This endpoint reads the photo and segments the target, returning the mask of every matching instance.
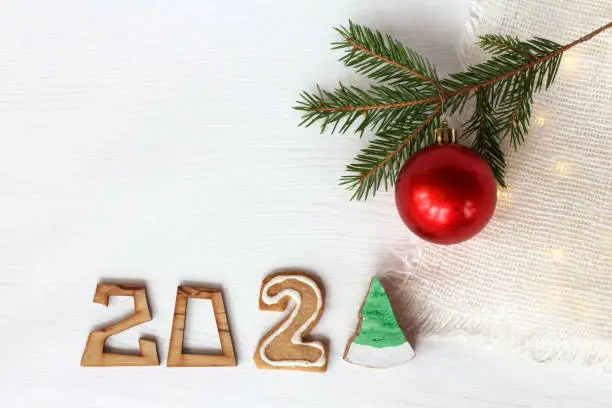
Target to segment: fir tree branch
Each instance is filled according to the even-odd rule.
[[[441,82],[446,88],[451,90],[442,96],[446,99],[471,93],[471,92],[497,83],[531,69],[541,72],[541,70],[548,72],[549,64],[545,64],[547,61],[561,54],[564,47],[550,41],[551,50],[547,53],[519,66],[516,66],[517,61],[512,59],[507,56],[497,56],[484,63],[469,67],[466,72],[453,74],[447,79]]]
[[[366,90],[341,85],[333,91],[303,92],[296,108],[303,112],[301,125],[308,126],[321,121],[321,131],[332,125],[332,131],[345,132],[354,127],[360,135],[368,128],[376,132],[376,138],[356,157],[355,162],[347,167],[348,174],[340,180],[350,190],[355,190],[353,198],[367,198],[383,185],[387,187],[394,182],[401,163],[422,146],[432,136],[427,134],[431,126],[437,123],[441,105],[450,114],[462,110],[468,101],[475,100],[477,108],[465,127],[466,134],[474,137],[473,147],[487,160],[500,184],[504,184],[503,178],[505,162],[500,144],[508,135],[515,148],[522,143],[528,131],[533,93],[551,85],[559,69],[562,53],[612,27],[611,22],[564,46],[542,38],[523,41],[510,36],[488,35],[480,37],[479,45],[493,55],[487,62],[470,67],[466,71],[453,74],[440,81],[433,66],[427,60],[389,36],[349,22],[349,28],[342,27],[335,29],[343,36],[343,41],[334,43],[335,47],[347,51],[340,61],[381,84]]]
[[[387,58],[382,55],[369,50],[362,45],[349,38],[345,38],[348,43],[352,44],[354,49],[361,51],[375,58],[392,65],[402,70],[409,72],[418,78],[422,80],[430,83],[435,86],[438,90],[442,90],[441,86],[440,86],[438,81],[431,78],[414,70],[400,64]]]
[[[335,29],[342,37],[344,41],[333,43],[335,49],[344,49],[347,53],[340,59],[346,66],[355,68],[358,73],[366,74],[369,78],[395,85],[414,87],[424,86],[442,91],[435,68],[430,62],[411,49],[404,46],[399,41],[394,39],[390,36],[350,22],[348,27],[341,26]]]
[[[579,44],[589,40],[604,31],[612,27],[612,22],[609,23],[578,39],[564,46],[562,46],[523,65],[494,77],[488,79],[483,82],[452,91],[444,94],[444,98],[449,98],[457,95],[469,93],[477,89],[485,87],[522,72],[533,68],[537,65],[547,61],[557,56]],[[535,40],[543,40],[539,38]]]
[[[354,130],[361,134],[368,128],[377,131],[381,131],[393,125],[409,119],[418,105],[432,104],[439,101],[439,96],[425,96],[421,90],[414,90],[380,85],[371,87],[367,91],[354,87],[347,87],[339,83],[339,87],[331,91],[326,91],[317,87],[317,93],[302,92],[302,97],[295,109],[304,111],[300,125],[310,126],[317,121],[321,121],[321,133],[329,126],[333,124],[332,133],[337,130],[341,133],[347,132],[359,119],[361,121]]]

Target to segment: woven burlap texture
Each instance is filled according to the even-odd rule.
[[[516,151],[507,146],[507,190],[500,191],[496,213],[487,228],[473,239],[462,244],[447,247],[424,244],[422,256],[412,275],[395,294],[399,306],[406,311],[414,329],[421,334],[464,334],[488,341],[502,342],[527,350],[536,360],[574,360],[608,369],[612,368],[612,29],[566,52],[555,86],[538,94],[533,105],[531,127],[524,144]],[[471,16],[460,52],[464,65],[481,62],[484,56],[474,44],[478,34],[491,33],[509,34],[524,38],[538,36],[566,44],[612,20],[612,3],[608,0],[480,0],[470,5]]]

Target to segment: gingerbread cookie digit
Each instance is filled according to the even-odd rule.
[[[259,306],[261,310],[282,311],[288,307],[290,298],[295,302],[293,310],[275,327],[262,337],[255,351],[254,360],[258,368],[267,369],[286,369],[322,372],[326,370],[328,358],[328,344],[320,341],[305,341],[304,339],[317,324],[324,310],[324,294],[319,284],[311,277],[301,273],[282,272],[270,275],[264,279],[259,296]]]
[[[217,367],[226,366],[236,366],[237,363],[223,298],[221,290],[213,288],[184,286],[179,286],[177,293],[174,316],[167,363],[167,367],[206,367],[213,366]],[[187,302],[189,298],[202,299],[211,299],[221,346],[221,354],[206,355],[183,353],[184,332],[187,310]]]
[[[130,296],[134,298],[135,313],[130,316],[107,327],[91,332],[88,338],[81,362],[81,366],[154,366],[159,365],[156,343],[152,340],[139,339],[140,355],[136,356],[104,352],[104,346],[106,339],[113,335],[148,321],[152,319],[147,300],[145,286],[118,285],[98,283],[93,301],[108,307],[110,296]]]

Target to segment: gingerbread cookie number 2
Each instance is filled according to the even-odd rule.
[[[254,358],[257,367],[263,369],[284,369],[314,371],[322,372],[326,370],[328,358],[328,344],[320,341],[305,342],[304,339],[318,322],[324,310],[324,302],[323,291],[314,279],[304,274],[286,273],[271,274],[263,281],[259,299],[259,306],[261,310],[276,311],[283,311],[288,307],[290,298],[295,302],[294,309],[275,327],[262,337],[257,347]]]
[[[105,341],[111,336],[138,325],[152,320],[144,286],[117,285],[100,283],[97,286],[94,298],[94,302],[108,307],[110,296],[130,296],[134,298],[135,313],[130,316],[107,327],[91,332],[88,338],[85,350],[80,364],[85,367],[92,366],[155,366],[159,365],[156,342],[152,340],[139,339],[140,355],[136,356],[104,352]]]

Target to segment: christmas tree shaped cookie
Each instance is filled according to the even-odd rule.
[[[375,276],[371,281],[368,293],[361,308],[360,317],[356,332],[347,345],[344,356],[345,360],[351,363],[374,368],[384,368],[402,364],[413,358],[415,354],[399,325],[392,308],[386,290]]]

